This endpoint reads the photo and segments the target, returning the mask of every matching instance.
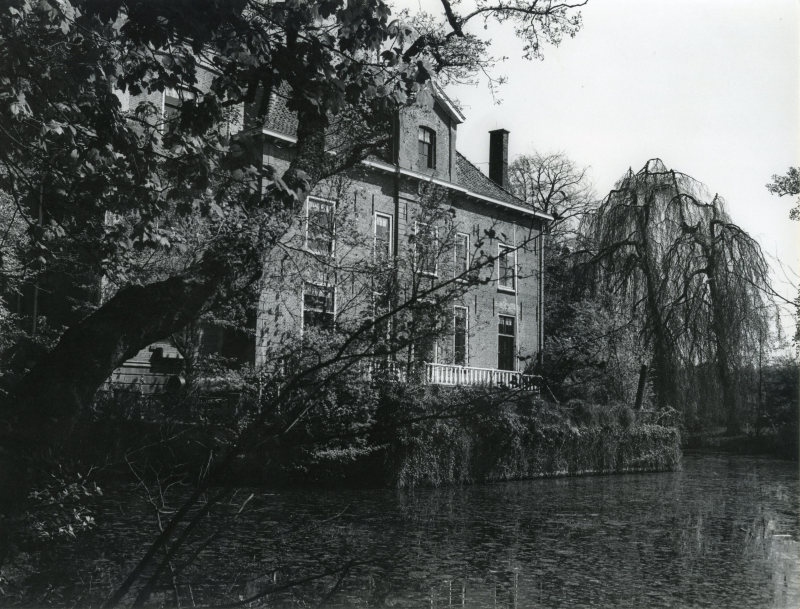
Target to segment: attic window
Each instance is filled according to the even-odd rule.
[[[419,127],[418,140],[419,162],[420,168],[435,168],[435,132],[429,128],[423,127]]]

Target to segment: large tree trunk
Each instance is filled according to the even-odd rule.
[[[24,507],[29,485],[39,460],[54,463],[59,449],[69,437],[76,417],[81,408],[91,403],[97,390],[117,367],[147,345],[170,336],[211,308],[258,279],[262,272],[262,254],[281,238],[289,227],[294,210],[320,178],[325,142],[324,131],[327,122],[315,107],[300,112],[296,156],[282,177],[282,186],[265,196],[272,200],[273,208],[262,210],[269,215],[270,225],[261,226],[257,244],[245,236],[243,241],[209,250],[198,263],[167,279],[143,286],[127,286],[85,319],[65,332],[56,346],[17,385],[0,405],[0,565],[4,561],[17,516]]]
[[[653,220],[651,215],[653,204],[653,194],[649,192],[638,216],[640,242],[637,248],[641,267],[645,282],[646,297],[645,304],[648,310],[647,318],[652,326],[650,330],[652,334],[649,338],[653,346],[652,368],[654,373],[654,382],[657,406],[661,409],[668,407],[676,408],[675,397],[675,373],[673,352],[667,326],[664,320],[663,304],[659,289],[658,271],[653,268],[657,257],[654,252],[652,231],[650,224]]]
[[[181,274],[144,286],[130,286],[123,288],[103,306],[63,334],[59,342],[18,384],[3,403],[0,412],[2,451],[0,455],[0,514],[13,512],[25,493],[25,473],[21,463],[60,445],[70,433],[73,421],[80,408],[91,402],[98,388],[120,364],[149,344],[179,330],[233,291],[242,289],[260,276],[261,270],[257,258],[248,263],[237,259],[236,263],[208,253],[201,261]]]
[[[13,389],[2,410],[3,418],[20,432],[33,434],[41,440],[52,439],[42,436],[43,432],[59,434],[81,406],[90,402],[98,388],[122,362],[132,357],[142,348],[179,330],[211,307],[214,303],[258,278],[261,268],[256,264],[235,266],[221,257],[210,254],[181,274],[148,285],[124,287],[103,306],[64,333],[56,347]]]
[[[707,274],[712,316],[712,327],[716,349],[716,365],[718,379],[720,383],[726,416],[727,434],[736,435],[741,432],[741,425],[739,407],[739,396],[736,387],[736,378],[730,346],[730,333],[728,327],[728,317],[725,313],[725,304],[720,293],[718,260],[714,230],[715,223],[711,222],[708,228],[708,243],[702,246],[707,260]]]
[[[282,215],[300,202],[319,179],[321,162],[324,157],[326,119],[314,106],[298,113],[298,138],[295,157],[282,177],[285,188],[270,195],[276,202],[285,198],[284,204],[270,216],[271,224],[256,244],[247,241],[220,246],[206,253],[200,261],[183,272],[164,280],[144,286],[126,286],[91,315],[64,333],[56,347],[21,380],[0,409],[0,422],[20,436],[28,436],[36,444],[55,444],[82,405],[89,403],[99,387],[120,364],[154,341],[163,339],[180,330],[214,305],[246,287],[261,276],[261,254],[284,235],[292,218]]]

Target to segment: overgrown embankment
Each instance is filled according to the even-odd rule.
[[[281,485],[308,484],[398,487],[433,486],[576,475],[675,470],[681,467],[681,439],[673,412],[635,412],[623,405],[600,406],[573,400],[562,406],[546,401],[529,391],[363,382],[343,384],[312,395],[299,395],[284,413],[276,412],[273,417],[285,426],[286,412],[296,412],[301,406],[312,414],[279,440],[249,449],[238,459],[228,480],[238,485]],[[102,463],[105,476],[200,475],[213,460],[221,458],[236,441],[237,431],[251,420],[257,404],[233,397],[208,403],[191,401],[172,404],[149,400],[120,406],[115,399],[96,411],[94,419],[82,427],[87,432],[73,439],[73,452],[87,463]]]
[[[378,388],[376,408],[364,419],[371,420],[372,430],[357,444],[340,441],[286,451],[285,460],[270,474],[287,482],[355,482],[396,487],[433,486],[537,478],[537,477],[675,470],[681,467],[680,433],[670,413],[636,413],[624,406],[598,406],[575,401],[563,406],[548,403],[528,392],[392,384]]]
[[[796,424],[785,424],[758,431],[750,430],[745,434],[732,436],[726,434],[724,429],[691,433],[686,435],[683,445],[683,449],[701,452],[721,452],[748,455],[768,455],[784,459],[797,461],[800,457],[800,449],[798,445],[798,428]]]

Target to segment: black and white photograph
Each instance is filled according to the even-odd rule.
[[[800,0],[0,0],[0,607],[29,609],[316,608],[652,608],[799,609],[800,588]]]

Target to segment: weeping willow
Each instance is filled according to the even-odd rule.
[[[652,358],[653,385],[658,405],[684,409],[701,395],[720,404],[729,431],[739,431],[741,420],[738,378],[767,334],[775,310],[769,295],[768,266],[757,242],[729,219],[723,198],[717,195],[711,197],[704,185],[687,175],[667,168],[659,159],[650,160],[637,174],[630,169],[585,223],[585,235],[591,244],[594,281],[612,290],[618,305],[629,310],[641,328],[640,336]]]

